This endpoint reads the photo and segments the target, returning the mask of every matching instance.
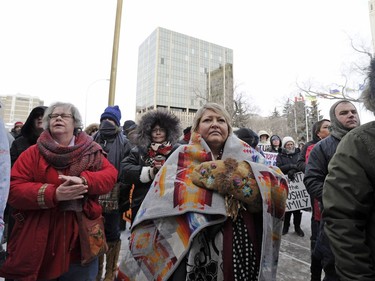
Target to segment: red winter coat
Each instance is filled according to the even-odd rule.
[[[68,270],[70,262],[80,262],[80,248],[78,236],[78,226],[74,211],[60,211],[55,196],[56,188],[62,183],[58,178],[58,171],[46,162],[35,144],[19,156],[12,169],[11,176],[11,184],[8,202],[15,210],[15,225],[11,234],[7,249],[9,255],[5,263],[0,270],[0,276],[25,281],[41,279],[46,280],[57,278]],[[113,187],[117,179],[117,171],[102,154],[102,167],[100,171],[85,171],[80,174],[88,180],[88,204],[84,205],[91,217],[98,217],[101,213],[101,208],[97,201],[98,195],[108,193]]]

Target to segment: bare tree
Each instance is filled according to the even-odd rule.
[[[232,118],[234,127],[248,127],[251,116],[253,116],[259,113],[259,108],[251,102],[251,98],[247,93],[240,89],[239,85],[237,83],[234,88],[234,96],[233,103],[234,109]]]
[[[349,67],[345,73],[342,73],[342,77],[341,81],[332,85],[324,85],[314,86],[310,80],[302,83],[296,82],[296,85],[299,91],[309,97],[316,97],[335,100],[338,99],[346,99],[355,102],[360,102],[360,94],[364,88],[366,81],[369,64],[369,61],[373,58],[373,54],[370,50],[370,47],[366,44],[358,41],[356,42],[351,38],[349,36],[350,44],[356,55],[356,59],[349,64]],[[359,85],[354,87],[351,85]],[[335,89],[331,89],[333,85]]]

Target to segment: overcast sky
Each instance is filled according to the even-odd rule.
[[[234,80],[249,97],[249,101],[261,109],[260,113],[266,117],[276,107],[280,108],[286,97],[292,97],[296,92],[296,81],[313,81],[326,85],[339,82],[345,63],[354,57],[349,38],[371,45],[368,0],[277,0],[261,1],[245,0],[241,1],[205,0],[178,1],[174,0],[124,0],[123,6],[115,104],[119,105],[122,111],[122,123],[128,119],[134,119],[138,49],[139,45],[159,26],[233,49],[234,55]],[[87,123],[98,122],[101,114],[107,105],[117,0],[1,0],[0,8],[0,95],[21,94],[41,97],[47,106],[55,101],[69,101],[78,106]],[[330,102],[319,100],[324,115],[327,119]]]

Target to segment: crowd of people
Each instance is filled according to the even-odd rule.
[[[295,234],[302,238],[305,234],[301,227],[302,213],[300,209],[288,211],[286,206],[290,183],[302,172],[304,185],[311,198],[311,281],[326,280],[375,280],[374,203],[374,170],[375,153],[372,146],[375,136],[373,121],[361,126],[357,110],[352,102],[342,99],[333,104],[330,110],[330,119],[319,120],[312,127],[312,140],[301,147],[291,136],[281,136],[262,130],[257,133],[249,128],[232,128],[230,115],[220,104],[207,103],[198,110],[191,126],[182,130],[180,120],[172,113],[162,109],[148,111],[137,121],[127,120],[121,125],[121,109],[116,105],[106,107],[97,122],[83,128],[80,112],[72,103],[56,102],[47,107],[40,106],[33,108],[24,124],[17,121],[11,131],[7,133],[0,119],[0,240],[6,244],[6,255],[0,256],[0,276],[10,280],[64,280],[108,280],[276,280],[281,240],[289,231],[292,215]],[[84,264],[82,262],[83,251],[79,234],[79,212],[90,218],[104,217],[104,229],[107,247],[105,253]],[[375,112],[375,61],[372,61],[368,85],[362,96],[368,109]],[[123,213],[130,210],[130,236],[124,256],[120,259],[121,233],[124,228]],[[270,153],[276,157],[272,164],[264,157]]]

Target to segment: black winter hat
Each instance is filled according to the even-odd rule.
[[[248,128],[240,128],[240,129],[234,132],[237,136],[240,139],[244,141],[249,144],[252,148],[256,148],[259,142],[259,136],[252,130]]]
[[[123,129],[125,131],[129,129],[129,128],[134,127],[133,125],[137,124],[132,120],[127,120],[124,122]]]

